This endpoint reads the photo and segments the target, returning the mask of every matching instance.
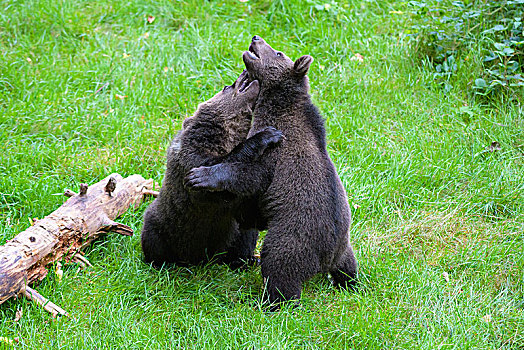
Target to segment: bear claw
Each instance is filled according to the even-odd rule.
[[[202,190],[216,191],[220,190],[218,181],[214,178],[210,167],[203,167],[194,168],[189,171],[184,179],[184,185],[186,188]]]

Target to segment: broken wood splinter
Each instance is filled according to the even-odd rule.
[[[104,189],[106,193],[108,193],[109,196],[111,196],[111,193],[115,190],[116,186],[116,180],[114,177],[110,177]]]
[[[100,231],[103,232],[112,232],[120,234],[126,236],[133,236],[134,232],[134,231],[130,226],[112,221],[108,221],[101,227]]]
[[[50,301],[35,290],[28,286],[24,286],[23,293],[25,297],[29,299],[43,307],[47,311],[51,313],[55,319],[58,315],[63,316],[70,316],[67,312],[55,304]]]
[[[64,194],[64,196],[68,197],[72,197],[77,195],[78,194],[73,191],[69,189],[66,189],[63,194]]]
[[[78,263],[84,267],[87,266],[91,267],[93,266],[88,260],[86,257],[79,253],[76,253],[73,258],[73,262],[77,262]]]
[[[85,196],[87,192],[88,188],[88,185],[84,183],[81,183],[80,186],[80,191],[79,195],[81,196]]]
[[[149,190],[144,190],[143,192],[145,196],[151,196],[155,198],[157,198],[159,194],[159,191]]]

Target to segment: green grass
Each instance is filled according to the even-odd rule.
[[[10,300],[0,306],[0,337],[20,338],[16,348],[85,349],[241,348],[470,349],[523,349],[524,339],[524,106],[501,95],[491,102],[473,97],[471,85],[482,64],[473,46],[469,63],[458,67],[448,94],[433,80],[432,74],[411,51],[405,31],[413,24],[406,3],[374,0],[339,2],[319,10],[321,1],[247,1],[94,1],[0,0],[0,245],[30,225],[30,218],[43,217],[62,205],[64,188],[77,189],[81,182],[93,183],[115,171],[125,176],[136,173],[162,181],[167,144],[188,114],[225,84],[231,83],[243,68],[241,54],[255,33],[293,58],[308,53],[315,58],[310,74],[311,93],[326,119],[330,150],[353,207],[352,241],[361,267],[362,287],[357,293],[336,291],[323,275],[306,282],[300,308],[270,315],[259,305],[263,287],[259,268],[236,273],[221,265],[155,270],[143,263],[138,234],[130,238],[109,234],[86,251],[93,267],[79,272],[77,265],[65,266],[61,283],[52,272],[36,289],[72,314],[71,318],[52,319],[44,310],[25,300]],[[121,220],[139,232],[144,207],[127,212]],[[484,151],[494,140],[501,144],[500,152]],[[349,59],[357,52],[364,56],[363,63]],[[14,322],[16,309],[23,310],[21,321]],[[147,23],[147,15],[156,16],[152,24]]]

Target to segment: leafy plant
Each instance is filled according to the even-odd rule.
[[[469,59],[470,52],[474,52],[480,66],[477,76],[471,83],[474,93],[481,95],[491,95],[498,92],[505,91],[513,97],[520,98],[524,81],[523,73],[524,59],[524,39],[523,28],[524,0],[468,1],[430,0],[426,1],[409,1],[413,23],[407,34],[411,37],[412,50],[417,57],[429,62],[434,72],[434,79],[448,91],[451,89],[450,79],[459,65]]]

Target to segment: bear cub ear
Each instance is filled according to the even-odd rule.
[[[294,63],[294,70],[297,74],[302,75],[306,75],[312,62],[313,62],[313,57],[309,55],[304,55],[296,60]]]

